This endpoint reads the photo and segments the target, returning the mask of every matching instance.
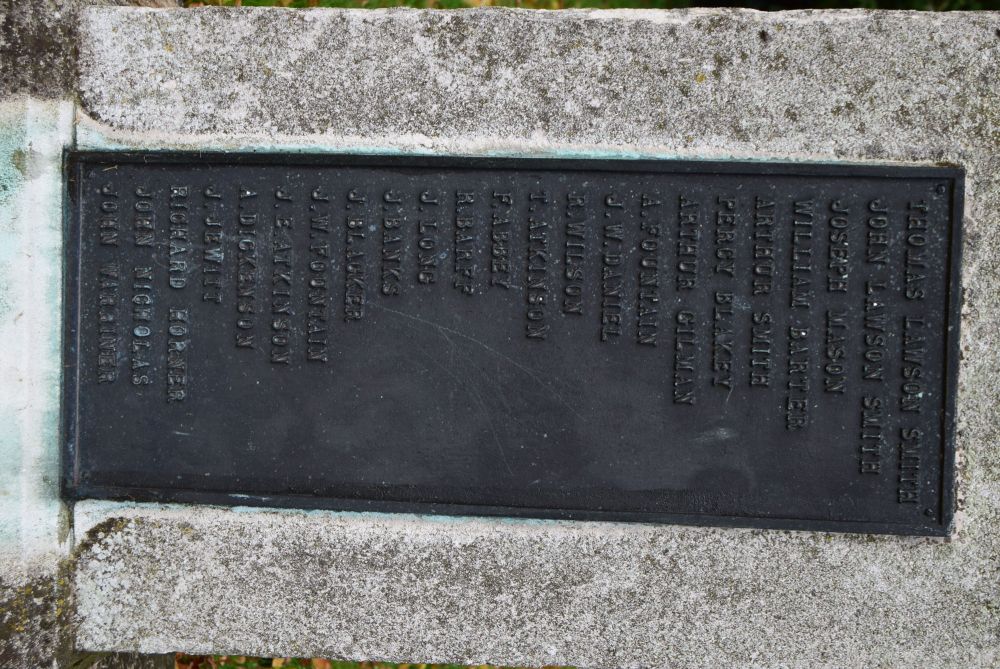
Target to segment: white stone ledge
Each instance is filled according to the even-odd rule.
[[[738,149],[938,159],[986,138],[997,120],[990,110],[1000,72],[1000,13],[939,14],[847,11],[768,13],[735,10],[660,12],[655,11],[545,12],[509,10],[425,11],[200,9],[195,11],[97,8],[83,12],[79,93],[85,111],[120,130],[228,136],[314,135],[336,137],[508,140]]]
[[[989,551],[971,542],[707,528],[235,509],[84,502],[77,505],[77,527],[90,527],[75,574],[81,623],[76,637],[81,647],[162,652],[168,649],[286,655],[537,665],[567,663],[583,666],[730,666],[827,663],[831,666],[905,665],[930,661],[937,666],[974,666],[994,651],[993,631],[977,604],[987,573],[974,578],[958,564],[985,559]]]

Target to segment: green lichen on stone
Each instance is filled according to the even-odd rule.
[[[124,531],[134,523],[141,523],[141,521],[134,519],[122,517],[115,517],[106,519],[100,523],[88,529],[85,535],[77,543],[74,550],[76,557],[89,552],[96,546],[110,537]]]
[[[11,155],[11,163],[16,170],[20,172],[22,176],[27,176],[27,171],[26,154],[24,150],[20,149],[16,149]]]
[[[56,579],[48,576],[35,576],[23,582],[11,582],[0,579],[0,667],[23,667],[40,666],[50,662],[58,643],[58,628]]]
[[[833,116],[840,116],[854,112],[856,108],[855,103],[850,101],[835,105],[830,112]]]

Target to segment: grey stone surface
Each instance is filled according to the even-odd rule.
[[[326,135],[363,138],[469,139],[499,143],[520,140],[536,145],[559,143],[661,147],[673,150],[715,148],[729,153],[769,151],[933,160],[975,136],[984,142],[997,127],[994,95],[1000,45],[997,13],[940,14],[841,12],[758,13],[749,11],[632,12],[536,12],[496,10],[426,13],[403,10],[365,12],[205,9],[180,13],[95,11],[87,14],[83,26],[81,101],[89,114],[120,129],[180,133]]]
[[[1000,307],[997,248],[1000,241],[1000,14],[695,11],[669,12],[366,12],[257,10],[129,11],[101,9],[83,13],[79,89],[83,112],[78,134],[82,147],[367,149],[454,153],[589,154],[604,152],[663,156],[952,162],[967,168],[963,324],[959,411],[960,523],[950,541],[744,530],[167,507],[87,502],[76,507],[78,642],[86,648],[239,652],[384,659],[604,666],[687,666],[988,667],[1000,665],[1000,458],[996,401],[1000,387]]]
[[[76,11],[81,3],[77,0],[1,0],[3,7],[0,11],[0,96],[21,93],[51,96],[70,94],[73,80],[76,39]]]
[[[75,83],[79,12],[82,7],[104,5],[141,5],[151,7],[179,6],[179,0],[0,0],[0,98],[6,95],[27,94],[48,97],[73,97]]]

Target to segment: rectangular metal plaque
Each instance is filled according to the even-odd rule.
[[[65,375],[65,490],[68,496],[372,510],[665,522],[930,535],[947,534],[953,508],[953,426],[957,357],[962,170],[953,168],[765,163],[336,156],[78,153],[68,155]]]

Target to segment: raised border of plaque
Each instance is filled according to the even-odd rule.
[[[205,153],[205,154],[175,152],[68,152],[66,156],[67,206],[65,227],[65,331],[63,388],[63,494],[70,499],[105,498],[139,501],[224,504],[558,519],[681,523],[725,526],[947,536],[954,513],[955,444],[955,402],[957,392],[958,334],[961,302],[961,222],[962,222],[964,172],[954,166],[741,162],[739,161],[616,160],[616,159],[482,158],[482,157],[230,153]],[[621,255],[632,264],[642,263],[642,249],[656,249],[659,266],[663,268],[656,300],[671,317],[660,322],[661,350],[668,352],[661,363],[665,386],[661,400],[670,417],[688,408],[676,399],[677,354],[684,324],[679,309],[684,306],[683,285],[676,273],[683,271],[684,234],[692,234],[702,242],[701,251],[694,250],[690,261],[696,266],[727,252],[720,238],[744,247],[734,252],[745,266],[743,279],[751,280],[754,271],[753,208],[727,215],[727,206],[734,211],[738,200],[751,207],[753,200],[740,200],[744,186],[749,197],[766,191],[762,184],[819,184],[813,190],[822,190],[819,185],[833,182],[855,184],[850,226],[860,227],[845,246],[852,254],[851,272],[864,273],[864,262],[858,260],[872,244],[881,244],[882,226],[896,224],[904,227],[887,236],[886,248],[898,243],[898,285],[887,279],[890,289],[898,288],[901,296],[910,288],[910,272],[919,276],[920,268],[909,264],[905,229],[909,221],[919,219],[920,207],[937,206],[938,219],[947,225],[936,233],[936,255],[920,262],[938,262],[939,267],[935,275],[943,278],[941,285],[913,284],[914,295],[925,287],[928,295],[933,293],[943,324],[921,327],[934,327],[921,339],[932,341],[940,337],[942,346],[931,358],[941,364],[926,372],[936,385],[935,405],[922,407],[927,415],[934,414],[918,426],[935,425],[935,446],[920,457],[937,459],[926,466],[934,470],[930,479],[922,484],[921,517],[899,520],[889,497],[877,497],[887,490],[900,495],[894,503],[903,503],[901,482],[865,488],[852,500],[848,491],[838,499],[839,507],[825,516],[814,508],[798,517],[793,506],[809,494],[790,494],[783,512],[747,493],[746,505],[760,504],[746,513],[734,512],[740,508],[741,490],[766,490],[768,486],[788,485],[790,489],[809,482],[798,482],[795,468],[783,469],[779,457],[770,449],[766,457],[775,459],[774,480],[748,480],[746,470],[759,475],[768,468],[745,462],[738,471],[706,469],[705,461],[690,465],[691,471],[673,480],[674,470],[658,470],[673,486],[704,485],[709,494],[685,488],[679,496],[637,482],[639,493],[629,490],[630,481],[642,479],[642,470],[657,464],[655,449],[645,447],[656,439],[655,426],[665,424],[651,418],[634,429],[638,446],[623,448],[624,456],[639,463],[628,468],[628,476],[617,479],[600,471],[601,467],[615,469],[614,459],[602,460],[601,443],[591,444],[589,468],[571,474],[578,477],[575,482],[568,474],[564,481],[557,465],[575,452],[574,447],[588,439],[589,412],[597,406],[592,390],[581,389],[588,381],[622,395],[644,410],[655,404],[646,390],[632,392],[627,386],[614,386],[615,364],[593,362],[602,346],[615,347],[605,342],[606,333],[595,320],[585,336],[562,327],[575,319],[558,301],[545,302],[549,294],[568,296],[567,287],[560,283],[566,276],[568,238],[564,225],[568,215],[566,201],[573,199],[574,178],[578,178],[578,190],[586,192],[592,208],[583,217],[592,243],[587,249],[590,275],[585,279],[589,305],[596,313],[589,314],[606,323],[608,315],[601,310],[608,288],[603,282],[609,261],[607,245],[612,238],[601,235],[600,227],[614,221],[620,208],[626,229],[631,224],[631,247]],[[148,414],[167,411],[168,402],[141,395],[145,381],[125,372],[137,364],[148,365],[160,379],[151,385],[167,383],[168,348],[179,344],[173,342],[172,327],[187,332],[188,323],[180,316],[175,324],[169,304],[160,305],[163,296],[184,294],[184,288],[192,285],[208,238],[192,229],[203,223],[211,204],[208,198],[209,188],[195,178],[202,178],[207,168],[223,179],[226,175],[243,175],[247,181],[265,185],[274,191],[267,195],[272,201],[254,211],[277,219],[267,224],[268,242],[260,262],[276,263],[285,228],[308,228],[309,212],[340,198],[339,208],[333,207],[330,220],[335,221],[335,233],[345,237],[332,254],[340,259],[318,263],[317,267],[333,276],[329,285],[344,293],[335,295],[331,290],[325,307],[332,338],[324,344],[330,360],[343,362],[363,346],[375,347],[373,379],[392,379],[390,366],[397,365],[401,378],[413,372],[405,365],[409,358],[390,352],[387,341],[380,339],[379,331],[365,331],[359,339],[344,333],[352,325],[363,319],[350,309],[360,305],[350,293],[352,205],[364,210],[358,229],[372,233],[364,239],[367,254],[361,262],[371,265],[364,272],[374,282],[369,288],[375,291],[361,302],[371,306],[367,313],[376,312],[379,328],[393,328],[420,351],[437,345],[459,349],[459,355],[478,349],[488,361],[479,360],[461,371],[441,367],[437,374],[496,373],[497,396],[467,400],[478,405],[477,418],[454,424],[461,434],[451,435],[457,429],[441,424],[447,415],[422,398],[425,408],[412,415],[396,404],[395,413],[364,413],[376,396],[364,391],[364,364],[342,364],[348,375],[336,383],[356,385],[365,398],[343,401],[343,414],[327,418],[322,408],[302,415],[323,415],[324,427],[313,448],[337,442],[339,433],[351,444],[336,456],[362,462],[354,471],[357,481],[312,488],[302,482],[313,475],[289,468],[289,479],[271,479],[262,488],[226,471],[226,457],[206,457],[205,478],[219,477],[220,483],[207,484],[193,476],[192,453],[204,452],[190,449],[186,430],[175,430],[167,436],[164,426],[172,422]],[[814,272],[827,282],[827,262],[834,257],[833,213],[826,211],[814,220],[824,220],[816,246],[807,250],[795,246],[798,243],[793,218],[797,204],[788,198],[786,239],[771,250],[787,267],[778,282],[792,297],[786,312],[778,308],[757,311],[745,306],[746,316],[772,311],[785,329],[780,351],[770,361],[782,369],[773,375],[781,389],[776,395],[783,402],[774,420],[791,433],[795,419],[790,408],[807,406],[822,417],[816,397],[822,384],[824,363],[831,364],[829,310],[825,335],[808,340],[808,347],[795,349],[795,281],[812,281],[814,277],[796,274]],[[380,307],[376,301],[398,296],[393,286],[402,291],[427,289],[421,284],[417,257],[420,240],[415,236],[401,247],[414,257],[399,262],[412,275],[410,284],[391,268],[386,269],[386,259],[398,259],[398,253],[385,251],[389,233],[403,225],[416,235],[422,192],[430,192],[433,188],[448,200],[446,216],[442,216],[436,239],[447,265],[436,266],[438,285],[432,288],[443,296],[422,301],[418,311]],[[860,306],[874,303],[878,306],[878,280],[869,278],[863,285],[852,285],[850,289],[865,299],[852,306],[859,323],[858,350],[837,343],[838,356],[859,354],[861,358],[895,340],[902,344],[896,352],[871,353],[892,360],[904,378],[907,356],[903,340],[911,336],[903,329],[916,316],[892,313],[904,319],[904,326],[881,337],[872,331],[873,348],[864,348],[866,315]],[[412,420],[414,416],[426,418],[433,436],[423,448],[433,450],[439,443],[448,459],[444,463],[432,464],[434,454],[411,458],[401,447],[390,447],[383,453],[383,463],[403,485],[379,487],[376,481],[380,465],[366,460],[358,445],[379,449],[387,435],[415,436],[420,441],[420,429]],[[151,265],[158,268],[148,276],[116,276],[113,282],[121,287],[102,292],[98,254],[121,259],[121,267],[132,264],[139,243],[125,243],[126,237],[135,240],[136,212],[146,221],[154,250],[148,251]],[[555,345],[561,331],[598,370],[564,386],[536,378],[556,372],[534,349]],[[704,310],[690,317],[692,324],[702,318],[715,320],[704,326],[705,339],[694,348],[703,357],[705,376],[714,368],[713,348],[720,326],[718,295],[733,274],[701,270],[704,283],[696,288],[715,298],[716,304],[702,304]],[[271,266],[265,274],[255,275],[259,318],[254,327],[273,337],[277,329],[304,336],[309,328],[304,322],[287,327],[275,325],[281,312],[277,289],[271,285]],[[884,183],[887,187],[895,183],[901,191],[926,183],[934,189],[928,197],[939,197],[938,205],[920,204],[911,198],[909,212],[898,207],[889,214],[865,189]],[[263,357],[245,365],[234,357],[234,351],[223,351],[216,341],[209,342],[209,352],[230,362],[211,363],[217,379],[221,373],[257,375],[256,382],[273,373],[274,353],[256,345]],[[469,333],[460,331],[463,316],[454,321],[456,309],[465,314],[466,305],[491,292],[516,296],[499,297],[491,304],[501,327],[509,321],[516,320],[508,334],[496,335],[482,324],[485,314],[470,306],[467,317],[479,323]],[[242,434],[239,420],[221,419],[216,427],[206,417],[183,423],[214,432],[205,435],[199,448],[224,450],[235,463],[234,444],[225,445],[226,434]],[[157,303],[160,333],[152,336],[162,350],[147,356],[135,352],[135,347],[146,343],[140,340],[157,328],[129,320],[136,299]],[[552,246],[545,258],[559,258],[558,272],[551,267],[543,279],[551,284],[540,285],[533,257],[541,258],[531,234],[536,219],[553,216],[546,224],[553,236],[544,241]],[[877,448],[891,454],[885,462],[893,462],[894,471],[886,474],[887,479],[899,479],[906,447],[905,428],[895,424],[893,434],[879,434]],[[639,304],[622,307],[635,322],[628,350],[651,351],[642,345],[642,276],[622,281],[636,293],[628,297]],[[468,177],[470,189],[477,184],[499,184],[489,192],[482,190],[468,201],[469,227],[478,227],[477,236],[462,237],[462,194],[449,193],[450,183],[442,175],[457,182]],[[490,215],[495,226],[497,214],[521,221],[522,228],[511,225],[511,236],[498,238],[512,240],[506,252],[512,264],[496,273],[497,238],[491,234]],[[875,397],[860,393],[861,410],[843,416],[844,421],[857,421],[860,433],[846,437],[854,451],[851,457],[860,460],[861,481],[865,465],[866,400]],[[542,464],[516,456],[513,463],[503,454],[506,446],[509,450],[530,443],[534,449],[561,429],[565,434]],[[645,202],[673,202],[672,212],[662,216],[663,239],[646,244]],[[511,407],[501,410],[503,420],[515,423],[535,406],[541,407],[539,415],[524,418],[525,426],[496,426],[491,418],[478,415],[501,405],[497,397],[515,395],[518,388],[525,388],[524,406],[511,399]],[[143,169],[160,170],[155,186],[124,198],[118,170],[128,174],[123,180],[142,173]],[[107,174],[108,196],[122,202],[108,205],[108,231],[117,226],[115,243],[103,246],[100,192],[96,187],[102,171]],[[612,355],[620,355],[616,363],[638,378],[643,390],[655,383],[656,375],[627,357],[625,337]],[[112,356],[101,358],[100,343],[87,328],[108,318],[114,321]],[[334,468],[324,468],[337,460],[312,462],[305,450],[269,454],[276,467],[291,467],[275,458],[282,456],[301,458],[321,477]],[[232,200],[218,211],[229,218],[227,225],[238,231],[240,212],[238,179],[223,184],[232,191]],[[455,487],[462,473],[474,473],[481,478],[469,480],[476,485],[486,484],[491,469],[507,469],[499,472],[496,486],[485,485],[485,492],[477,496],[477,492]],[[309,279],[309,236],[287,242],[291,254],[300,253],[302,264],[296,270],[304,281]],[[183,175],[185,169],[191,169],[190,188],[174,201],[164,174]],[[497,442],[486,449],[473,447],[471,457],[481,459],[478,463],[452,467],[449,463],[461,460],[463,440],[473,445],[488,437]],[[728,401],[709,398],[700,410],[702,422],[711,422],[725,414]],[[537,391],[557,395],[575,387],[584,399],[576,409],[562,397],[550,406],[542,395],[527,386],[538,385]],[[700,219],[691,220],[692,230],[684,231],[684,203],[698,200],[705,205]],[[552,306],[545,332],[550,338],[540,336],[532,309],[540,303]],[[698,432],[698,420],[678,422],[678,429],[692,443],[709,438]],[[178,223],[177,245],[171,246],[171,208],[186,212],[183,231]],[[811,361],[806,373],[791,368],[786,358],[793,358],[797,349]],[[532,472],[543,472],[539,479],[553,488],[548,493],[525,493],[534,484]],[[552,205],[552,212],[535,214],[531,183],[538,184],[538,206],[549,205],[551,199],[561,206]],[[745,437],[771,449],[766,435],[783,433],[776,427]],[[742,298],[752,301],[756,293],[749,287],[734,289],[729,299],[738,304]],[[261,429],[269,437],[281,434],[282,428],[301,436],[297,426],[276,427],[270,423]],[[192,416],[202,411],[223,409],[206,399],[187,410]],[[370,439],[344,418],[354,414],[372,430]],[[170,264],[174,247],[191,261],[187,269]],[[807,325],[799,327],[801,333],[811,328],[822,335],[822,321],[817,311]],[[289,390],[298,401],[308,408],[314,400],[308,391]],[[805,383],[805,376],[812,377],[813,389],[795,398],[796,383]],[[237,267],[229,267],[233,284],[224,289],[236,296],[239,280]],[[741,418],[736,415],[728,422],[718,419],[718,434],[723,435]],[[230,326],[239,303],[227,303],[225,320]],[[84,219],[97,226],[96,237],[87,242]],[[821,250],[823,257],[796,266],[797,259]],[[246,394],[258,413],[264,408],[262,396]],[[228,239],[235,263],[240,247],[236,234]],[[109,409],[101,421],[87,414],[96,406]],[[838,423],[833,417],[821,418],[826,435]],[[460,377],[453,384],[435,386],[437,390],[467,387]],[[239,472],[263,471],[267,458],[255,458],[255,469]],[[136,277],[163,284],[136,288]],[[382,415],[389,425],[388,432],[372,424]],[[197,308],[207,315],[208,301],[202,293]],[[496,359],[506,357],[511,369],[500,370]],[[889,380],[868,379],[873,387],[888,386]],[[114,376],[108,384],[97,383],[102,367],[106,377]],[[673,458],[682,450],[675,444],[665,446]],[[470,254],[460,248],[460,239],[476,248]],[[740,441],[726,436],[726,449],[732,449]],[[864,216],[881,216],[885,220],[876,225]],[[295,369],[311,369],[304,356]],[[552,416],[552,428],[544,432],[545,416]],[[176,469],[179,481],[176,485],[166,482]],[[262,199],[263,188],[245,189]],[[102,300],[113,306],[107,314],[101,311]],[[188,348],[190,356],[198,355],[198,343]],[[833,205],[830,194],[824,195],[827,211]],[[425,359],[429,367],[441,361],[432,356]],[[899,397],[888,391],[887,400],[898,403]],[[81,409],[81,397],[85,403],[95,398],[85,411]],[[114,443],[113,433],[121,432],[121,443]],[[185,377],[186,384],[197,376],[197,370]],[[496,196],[514,190],[518,197]],[[262,181],[261,170],[274,172]],[[660,184],[658,200],[650,194]],[[559,422],[576,422],[571,430]],[[748,363],[742,362],[741,372],[746,376]],[[136,462],[127,466],[122,463],[135,456]],[[787,196],[780,186],[767,186]],[[504,289],[496,288],[497,282],[508,282]],[[337,352],[331,341],[343,342]],[[427,182],[428,191],[414,185]],[[404,383],[406,391],[412,391],[413,383]],[[830,464],[824,460],[815,466],[821,468]],[[135,328],[142,328],[143,336],[135,335]],[[321,390],[343,388],[343,385],[330,386]],[[732,194],[732,203],[720,193]],[[841,488],[849,490],[853,484],[843,483]],[[292,411],[276,403],[277,410]],[[126,393],[139,392],[138,400]],[[698,196],[684,199],[688,191]],[[753,411],[740,415],[754,418]],[[301,202],[293,201],[293,197],[305,197]],[[216,395],[221,386],[211,386]],[[622,434],[632,428],[621,426]],[[333,428],[338,425],[343,431],[341,434]],[[287,218],[281,219],[287,205]],[[198,324],[189,327],[197,333]],[[604,444],[606,450],[618,447]],[[367,186],[372,192],[360,193]]]

